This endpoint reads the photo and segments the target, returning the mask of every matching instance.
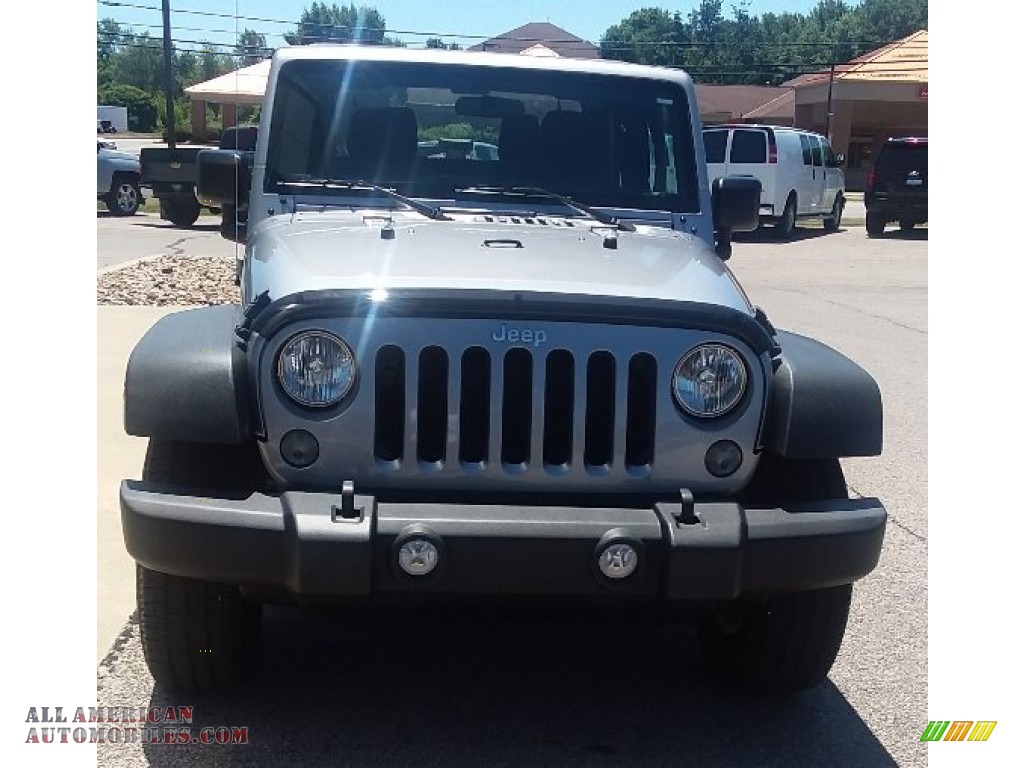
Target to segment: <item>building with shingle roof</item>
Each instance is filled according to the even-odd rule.
[[[783,84],[793,89],[795,98],[795,124],[799,127],[826,133],[833,147],[847,156],[847,188],[862,188],[864,174],[872,164],[880,146],[891,136],[926,136],[928,121],[927,104],[928,82],[928,30],[920,30],[902,39],[830,69],[799,76]]]
[[[600,51],[597,46],[555,25],[545,22],[531,22],[472,46],[467,50],[520,54],[538,45],[562,57],[595,59],[600,57]],[[528,55],[551,55],[541,51],[530,51]]]

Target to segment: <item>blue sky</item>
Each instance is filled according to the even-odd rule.
[[[382,0],[363,2],[356,0],[355,5],[371,5],[384,15],[388,28],[404,32],[390,34],[412,44],[422,43],[426,36],[407,32],[435,32],[468,45],[479,41],[469,38],[459,39],[458,35],[492,37],[532,21],[547,21],[583,38],[596,42],[607,29],[642,7],[657,7],[679,12],[684,16],[697,6],[698,1],[663,3],[652,0],[633,2],[622,0],[521,0],[497,2],[490,0],[439,0],[435,3],[416,0]],[[292,29],[304,8],[312,4],[312,0],[170,0],[173,38],[180,40],[208,40],[219,45],[231,45],[236,22],[240,31],[247,26],[266,35],[270,46],[283,44],[281,34]],[[116,0],[127,5],[107,5],[115,0],[98,0],[97,18],[112,18],[122,25],[131,25],[154,36],[161,35],[161,0]],[[750,0],[745,4],[752,15],[787,12],[805,13],[817,4],[817,0]],[[188,14],[186,10],[254,18],[261,21]],[[725,0],[722,10],[728,18],[743,0]],[[344,6],[342,0],[327,0]],[[196,47],[182,42],[182,47]]]

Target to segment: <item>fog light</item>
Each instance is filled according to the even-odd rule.
[[[398,552],[398,561],[401,568],[404,572],[412,576],[424,576],[429,574],[438,566],[439,554],[437,547],[431,542],[422,538],[411,538],[402,544]]]
[[[708,472],[715,477],[726,477],[734,473],[740,466],[742,462],[742,451],[737,444],[729,440],[720,440],[710,446],[706,453],[705,460],[705,465]]]
[[[620,580],[629,577],[636,569],[639,559],[638,554],[632,545],[620,542],[608,546],[601,551],[598,556],[598,566],[601,573],[609,579]]]
[[[316,461],[319,455],[319,444],[315,437],[306,430],[292,430],[285,434],[280,443],[280,451],[283,458],[289,465],[298,468],[308,467]]]

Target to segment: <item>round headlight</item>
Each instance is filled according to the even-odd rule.
[[[699,417],[713,417],[723,415],[737,405],[745,392],[747,377],[746,368],[740,355],[729,347],[719,344],[704,344],[691,349],[677,364],[673,377],[673,395],[680,407],[689,414]]]
[[[300,334],[289,340],[282,348],[278,358],[277,374],[281,386],[290,397],[300,404],[313,407],[325,407],[335,404],[346,396],[354,384],[356,373],[354,356],[348,345],[336,336],[320,331],[308,331]]]

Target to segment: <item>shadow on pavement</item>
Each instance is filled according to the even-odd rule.
[[[882,240],[928,241],[928,228],[919,226],[909,230],[901,230],[898,228],[887,228],[883,234],[873,239]]]
[[[376,766],[478,765],[809,766],[836,765],[897,765],[831,681],[801,695],[771,701],[724,689],[700,672],[695,633],[689,625],[529,614],[404,614],[347,622],[339,616],[302,617],[289,609],[271,608],[265,614],[261,668],[255,679],[230,697],[154,693],[150,706],[194,705],[193,735],[205,726],[248,726],[247,746],[144,746],[151,766],[192,765],[249,766],[365,765]]]
[[[804,227],[798,224],[788,240],[781,240],[777,238],[772,227],[760,227],[756,231],[747,233],[736,233],[733,238],[737,242],[751,242],[773,244],[779,246],[784,246],[788,243],[825,237],[833,234],[820,227]],[[841,224],[839,232],[851,228]]]
[[[219,218],[208,224],[199,222],[187,227],[180,227],[169,222],[161,220],[153,221],[140,221],[139,226],[157,229],[171,230],[172,229],[186,233],[190,231],[209,232],[219,232],[220,226]]]

